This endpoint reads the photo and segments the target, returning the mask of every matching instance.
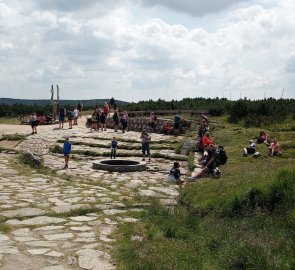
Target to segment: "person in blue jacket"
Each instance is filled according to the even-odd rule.
[[[63,147],[63,149],[65,164],[64,169],[67,169],[68,167],[69,158],[71,150],[72,145],[69,141],[69,137],[66,137],[65,140]]]

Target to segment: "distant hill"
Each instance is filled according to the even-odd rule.
[[[0,98],[0,104],[5,104],[12,105],[17,103],[20,104],[31,105],[35,104],[41,106],[45,106],[49,104],[50,100],[46,99],[33,100],[31,99],[22,99],[4,98]],[[110,101],[109,99],[93,99],[89,100],[61,100],[60,103],[62,105],[68,105],[72,106],[77,105],[79,101],[85,106],[93,106],[96,104],[103,104]],[[116,104],[119,105],[126,105],[130,103],[128,102],[118,100],[116,100]]]

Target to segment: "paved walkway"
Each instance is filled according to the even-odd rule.
[[[15,166],[13,161],[17,158],[14,154],[0,153],[0,226],[2,233],[0,233],[0,268],[4,270],[32,269],[41,270],[84,269],[115,269],[111,256],[112,244],[116,241],[113,234],[119,224],[138,221],[133,215],[142,210],[146,203],[139,202],[138,198],[158,197],[163,204],[170,206],[175,205],[178,194],[178,187],[166,183],[167,174],[173,162],[171,158],[175,154],[173,148],[167,142],[167,138],[173,142],[174,138],[156,134],[152,137],[158,152],[163,155],[167,155],[169,159],[162,158],[152,159],[148,171],[121,174],[102,171],[96,171],[92,169],[92,160],[106,158],[102,156],[95,157],[85,154],[73,154],[68,170],[62,170],[64,157],[60,154],[54,154],[50,151],[50,147],[62,144],[57,141],[68,135],[73,142],[80,142],[79,145],[73,145],[73,149],[88,150],[90,143],[106,143],[106,147],[96,147],[95,151],[102,153],[109,150],[108,145],[115,133],[120,145],[120,139],[128,140],[121,143],[130,148],[129,152],[138,152],[139,139],[140,133],[130,132],[123,134],[111,131],[90,133],[82,124],[71,129],[60,130],[53,126],[40,127],[38,134],[28,136],[23,142],[16,147],[19,150],[23,149],[30,150],[43,158],[46,166],[53,168],[56,173],[40,174],[33,170],[24,172],[20,166]],[[0,131],[7,133],[28,133],[29,127],[25,126],[8,126],[0,125]],[[182,162],[182,172],[186,173],[186,162]]]

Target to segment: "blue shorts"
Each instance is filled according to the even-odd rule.
[[[142,152],[144,156],[146,152],[149,156],[150,152],[149,144],[151,143],[148,142],[144,142],[146,143],[142,143]]]
[[[65,116],[59,116],[59,120],[60,122],[64,122],[65,120]]]

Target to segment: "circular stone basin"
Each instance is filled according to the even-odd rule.
[[[130,160],[110,159],[104,159],[106,160],[102,160],[93,162],[93,169],[110,171],[111,172],[126,172],[145,171],[146,169],[146,164],[145,162],[141,162]]]

